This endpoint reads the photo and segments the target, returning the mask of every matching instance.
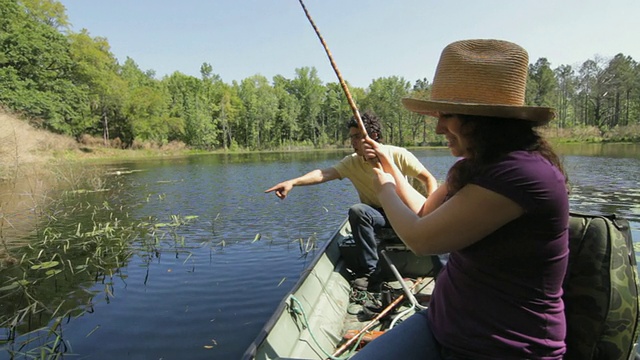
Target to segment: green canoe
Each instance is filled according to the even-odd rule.
[[[346,220],[324,246],[294,287],[281,302],[273,315],[244,354],[244,359],[326,359],[332,356],[346,357],[372,337],[389,327],[391,318],[401,314],[404,319],[425,304],[433,288],[435,270],[441,267],[437,257],[417,257],[403,245],[391,230],[380,234],[384,256],[394,265],[382,267],[382,278],[385,282],[380,292],[366,300],[367,293],[351,289],[349,281],[351,276],[344,261],[354,249],[349,226]],[[410,300],[403,289],[403,285],[414,294]],[[403,283],[397,280],[394,270],[402,276]],[[418,303],[413,307],[412,300]]]
[[[406,317],[427,306],[437,273],[443,265],[437,256],[418,257],[405,247],[392,230],[379,233],[383,283],[371,292],[353,290],[350,285],[351,276],[346,263],[355,250],[349,225],[346,220],[324,245],[292,290],[282,300],[274,313],[243,355],[243,359],[346,359],[368,342]],[[569,266],[564,284],[565,313],[567,317],[567,353],[564,359],[601,359],[640,360],[637,354],[637,341],[640,330],[640,281],[628,222],[616,215],[591,215],[572,213],[569,225]]]

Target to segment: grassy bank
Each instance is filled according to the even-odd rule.
[[[110,147],[104,146],[101,140],[89,137],[84,137],[79,141],[71,137],[52,133],[47,131],[35,128],[17,116],[0,110],[0,181],[9,179],[16,175],[16,170],[29,170],[34,167],[41,168],[47,164],[60,161],[78,161],[96,159],[122,159],[184,155],[198,152],[177,144],[172,144],[162,147],[158,147],[139,145],[135,150]]]

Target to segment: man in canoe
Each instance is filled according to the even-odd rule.
[[[376,231],[382,228],[389,228],[390,224],[375,193],[371,178],[374,174],[371,165],[364,160],[362,149],[364,138],[354,117],[348,123],[349,137],[354,153],[345,157],[334,166],[323,169],[316,169],[302,176],[281,182],[266,190],[265,193],[273,192],[281,199],[285,199],[288,194],[294,186],[314,185],[334,180],[348,178],[352,183],[358,193],[361,202],[350,207],[348,214],[354,240],[357,251],[357,258],[353,259],[351,269],[356,276],[351,285],[358,290],[368,290],[370,280],[378,271],[378,257],[376,235]],[[436,179],[413,154],[404,148],[388,145],[381,145],[381,148],[394,163],[404,176],[415,178],[422,182],[425,186],[427,195],[433,193],[437,187]],[[378,141],[382,141],[382,133],[380,121],[372,112],[365,112],[361,117],[369,137]]]

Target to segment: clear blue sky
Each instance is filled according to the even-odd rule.
[[[495,38],[516,42],[528,50],[531,64],[541,57],[546,57],[554,68],[562,64],[578,66],[586,60],[598,57],[609,59],[620,52],[640,62],[640,0],[634,0],[397,0],[303,0],[328,45],[345,80],[358,87],[367,87],[373,79],[396,75],[412,82],[425,77],[431,81],[442,48],[452,41],[474,38]],[[277,74],[293,79],[297,67],[315,67],[323,83],[338,81],[324,50],[297,0],[62,0],[74,32],[86,28],[92,36],[107,37],[112,51],[121,64],[128,57],[132,58],[142,70],[154,70],[158,78],[176,71],[199,77],[199,69],[203,62],[208,62],[227,84],[259,73],[271,80]]]

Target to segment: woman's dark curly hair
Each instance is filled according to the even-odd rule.
[[[373,112],[369,111],[365,111],[361,116],[364,126],[369,136],[371,137],[376,141],[382,141],[383,137],[380,120]],[[348,123],[348,128],[357,128],[359,127],[355,117],[352,117]],[[377,138],[372,137],[373,132],[377,134]]]
[[[462,115],[445,115],[449,116],[457,116],[461,121],[461,133],[470,141],[467,150],[470,156],[455,163],[449,171],[447,177],[449,195],[453,195],[468,183],[474,175],[482,171],[490,164],[496,161],[501,157],[512,151],[521,150],[537,152],[561,171],[568,184],[568,178],[560,159],[551,146],[538,132],[535,126],[535,122],[515,119]]]

